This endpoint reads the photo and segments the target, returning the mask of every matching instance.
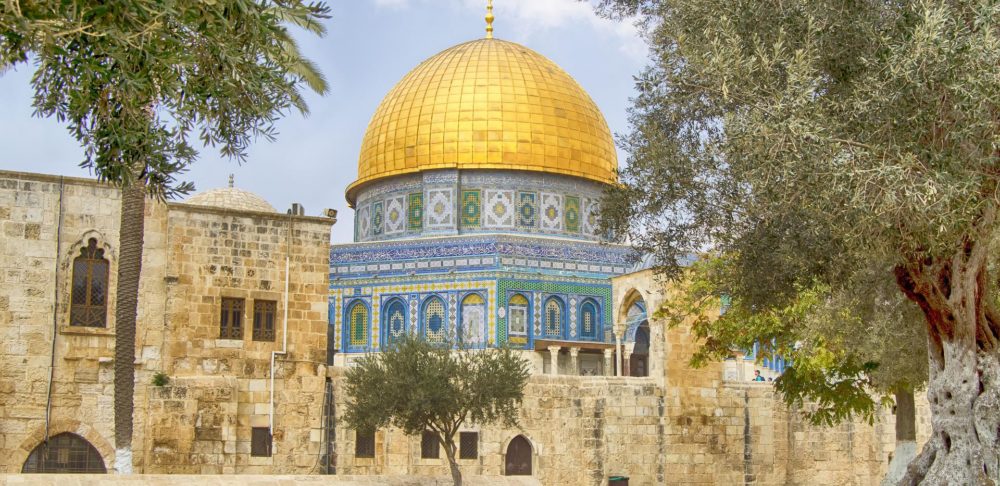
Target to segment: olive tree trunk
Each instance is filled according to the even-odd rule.
[[[1000,443],[1000,366],[997,346],[1000,335],[1000,320],[989,299],[987,272],[988,233],[984,232],[966,240],[963,248],[949,259],[922,259],[899,267],[895,270],[898,285],[908,297],[919,305],[925,315],[928,328],[929,366],[928,398],[931,412],[932,436],[910,466],[899,484],[914,485],[964,484],[969,485],[997,484],[1000,473]]]
[[[119,248],[115,318],[114,402],[115,444],[115,472],[119,474],[132,474],[133,402],[136,324],[139,286],[143,249],[145,196],[145,182],[138,179],[133,183],[123,188],[122,192],[119,234]]]
[[[457,448],[453,437],[442,439],[442,444],[449,462],[450,472],[455,486],[462,486],[463,482],[462,474],[456,460],[456,454]]]

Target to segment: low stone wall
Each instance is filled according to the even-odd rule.
[[[105,486],[172,486],[176,485],[195,486],[293,486],[301,484],[329,485],[432,486],[448,486],[452,484],[451,478],[403,476],[358,476],[250,475],[134,475],[128,476],[68,474],[33,474],[31,475],[0,475],[0,485],[11,486]],[[464,478],[464,484],[472,486],[536,486],[540,484],[535,477],[469,476]]]

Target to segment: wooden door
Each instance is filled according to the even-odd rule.
[[[532,475],[532,448],[528,440],[523,436],[519,435],[510,442],[507,448],[505,459],[505,475]]]

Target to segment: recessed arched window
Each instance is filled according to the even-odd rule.
[[[349,347],[366,347],[368,343],[369,311],[363,302],[359,301],[355,301],[349,308],[347,315],[348,321],[348,343]]]
[[[445,308],[444,301],[440,298],[435,296],[430,298],[425,302],[423,310],[423,319],[424,335],[427,340],[434,342],[445,342],[447,335],[447,328],[445,320]]]
[[[383,312],[383,327],[385,330],[385,347],[389,347],[406,333],[406,308],[402,300],[398,299],[392,299],[386,305]]]
[[[545,333],[547,337],[556,337],[560,336],[563,325],[563,306],[562,301],[555,297],[551,297],[546,301],[545,308]]]
[[[462,301],[461,313],[462,323],[460,330],[460,337],[464,343],[472,345],[479,345],[484,344],[486,318],[485,301],[482,296],[476,293],[470,293]]]
[[[529,301],[523,294],[514,294],[508,301],[507,319],[508,325],[508,334],[512,336],[526,336],[529,328],[529,311],[528,313]]]
[[[107,298],[109,265],[108,260],[104,258],[104,250],[97,247],[97,240],[92,238],[73,261],[70,321],[70,326],[99,327],[106,327],[107,315]]]
[[[61,433],[49,438],[49,440],[38,445],[30,454],[22,467],[21,473],[107,473],[103,459],[97,449],[86,440],[78,435],[70,433]]]
[[[580,336],[585,339],[597,339],[600,334],[601,327],[600,316],[596,303],[592,300],[588,300],[583,303],[580,312],[580,320],[579,327]]]

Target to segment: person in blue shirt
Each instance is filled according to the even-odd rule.
[[[759,382],[764,382],[765,378],[761,375],[759,370],[755,370],[755,375],[752,381]]]

